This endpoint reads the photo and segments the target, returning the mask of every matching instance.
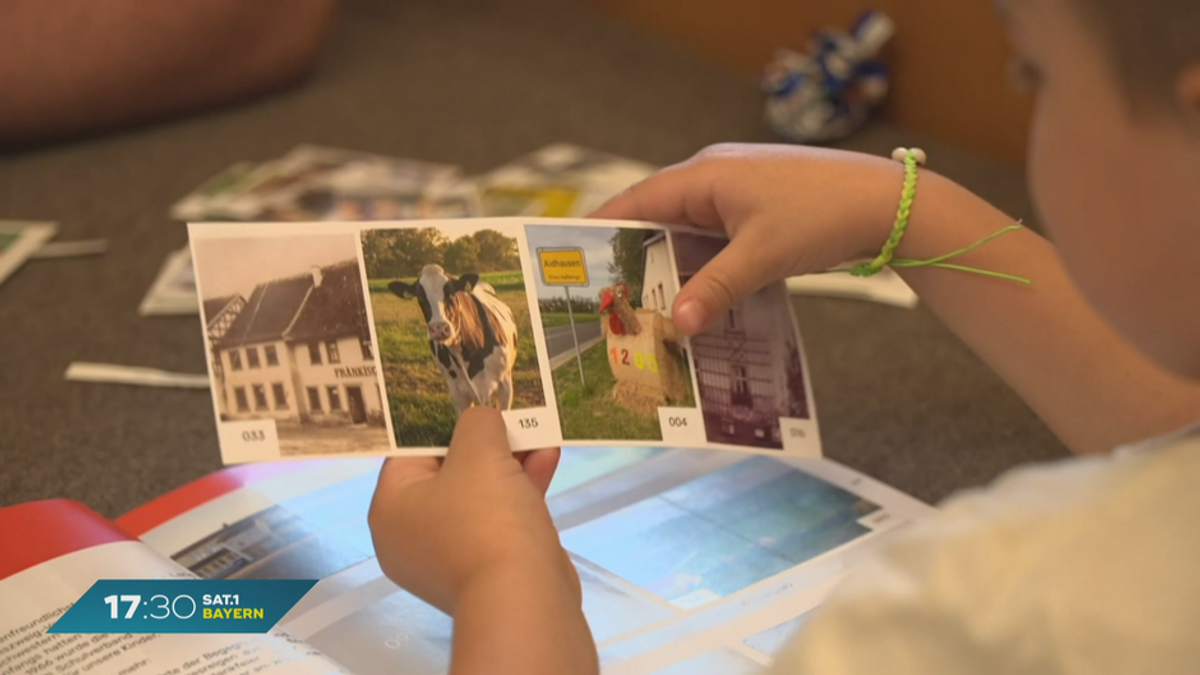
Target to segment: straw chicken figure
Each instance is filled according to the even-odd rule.
[[[603,288],[600,292],[600,298],[599,313],[608,315],[607,323],[601,322],[606,334],[621,335],[638,335],[641,331],[641,324],[628,298],[629,294],[627,286],[623,283],[619,283],[613,286]]]
[[[682,355],[679,334],[670,318],[653,309],[634,309],[629,300],[630,292],[625,284],[619,283],[600,290],[599,312],[603,315],[601,323],[606,342],[608,361],[615,382],[612,392],[613,397],[622,408],[655,418],[659,407],[686,401],[691,384],[682,367]]]

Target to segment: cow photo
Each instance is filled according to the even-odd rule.
[[[654,441],[663,439],[658,407],[696,407],[696,398],[687,356],[669,315],[679,282],[661,229],[526,225],[526,239],[540,267],[546,254],[556,257],[548,263],[561,270],[568,265],[579,270],[569,286],[542,272],[536,282],[538,303],[552,372],[564,440]]]
[[[473,406],[488,406],[504,410],[543,407],[545,399],[516,237],[464,221],[436,228],[371,229],[362,232],[362,246],[386,392],[397,447],[442,447],[448,445],[458,414]]]

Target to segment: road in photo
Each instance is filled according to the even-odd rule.
[[[575,342],[570,325],[546,328],[545,335],[549,357],[553,360],[560,356],[573,353],[575,346]],[[576,322],[576,333],[581,346],[602,337],[601,325],[599,321]]]

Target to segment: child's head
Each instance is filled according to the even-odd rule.
[[[1181,374],[1200,378],[1200,3],[1195,0],[998,0],[1023,63],[1022,72],[1036,83],[1038,98],[1030,148],[1030,175],[1035,199],[1048,231],[1057,242],[1066,265],[1087,298],[1148,355]]]

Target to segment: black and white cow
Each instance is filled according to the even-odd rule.
[[[517,356],[517,328],[511,309],[501,301],[490,284],[480,281],[478,274],[466,274],[456,278],[449,276],[439,265],[426,265],[415,283],[391,282],[387,288],[400,298],[415,298],[420,306],[427,324],[431,351],[446,377],[452,402],[459,413],[472,406],[492,405],[493,396],[497,407],[503,410],[511,409],[513,396],[513,370]]]

